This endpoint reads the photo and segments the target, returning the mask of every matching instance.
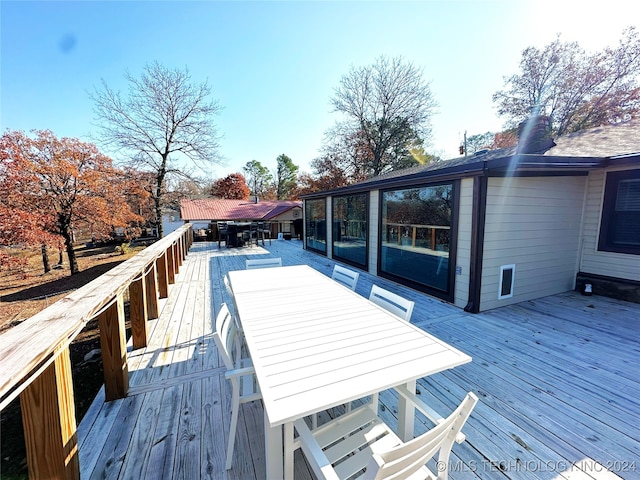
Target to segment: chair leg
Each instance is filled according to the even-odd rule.
[[[232,467],[233,455],[237,427],[240,404],[239,399],[239,390],[237,393],[235,387],[232,397],[232,412],[231,421],[229,429],[229,436],[226,457],[226,464],[225,466],[228,471]]]
[[[373,393],[372,396],[371,403],[372,401],[372,407],[374,411],[376,414],[377,416],[379,405],[379,393]]]

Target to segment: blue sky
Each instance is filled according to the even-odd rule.
[[[111,87],[126,93],[125,71],[137,77],[145,65],[156,60],[168,67],[188,68],[194,81],[209,81],[213,96],[223,107],[215,122],[222,136],[220,150],[224,163],[206,174],[210,180],[238,171],[252,159],[273,170],[278,154],[287,154],[303,171],[310,171],[309,162],[318,155],[324,132],[341,117],[331,111],[330,100],[341,78],[353,66],[372,65],[378,56],[401,56],[421,69],[439,106],[433,118],[434,139],[430,150],[446,158],[455,157],[465,131],[470,135],[499,130],[502,125],[491,100],[492,93],[504,87],[503,77],[517,73],[522,50],[529,46],[544,47],[560,33],[563,40],[577,41],[588,51],[618,44],[623,28],[640,21],[640,3],[636,0],[609,0],[596,5],[570,0],[335,1],[227,1],[120,1],[47,2],[1,0],[0,130],[51,129],[58,137],[76,137],[86,141],[95,141],[93,103],[88,94],[104,80]]]

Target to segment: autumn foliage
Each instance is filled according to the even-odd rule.
[[[123,171],[114,167],[110,158],[102,155],[94,145],[71,138],[58,139],[51,131],[36,131],[34,139],[18,131],[7,131],[0,140],[0,188],[2,208],[9,214],[0,216],[0,244],[10,244],[21,243],[30,245],[62,241],[68,254],[71,273],[77,273],[78,267],[73,246],[75,231],[85,231],[97,238],[108,237],[116,227],[126,227],[143,219],[132,212],[125,193],[138,192]]]
[[[234,173],[215,181],[214,182],[211,189],[211,196],[226,199],[244,200],[249,198],[250,191],[245,180],[245,177],[240,173]]]

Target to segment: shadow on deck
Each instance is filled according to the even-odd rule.
[[[453,448],[450,478],[499,478],[584,479],[612,478],[607,469],[624,478],[640,478],[640,382],[640,306],[602,297],[584,297],[571,292],[472,315],[434,298],[361,271],[357,292],[367,296],[373,282],[416,301],[412,322],[474,357],[472,363],[417,381],[421,397],[439,410],[450,411],[470,389],[481,399],[464,430],[468,441]],[[334,261],[302,250],[300,241],[274,241],[271,246],[218,250],[217,243],[194,243],[157,320],[149,321],[150,340],[147,348],[129,352],[130,391],[126,399],[105,403],[102,389],[78,428],[81,478],[161,479],[174,478],[265,479],[262,407],[259,401],[242,406],[233,469],[224,470],[230,394],[212,337],[214,319],[221,301],[229,302],[221,277],[229,270],[244,269],[244,260],[260,254],[281,257],[284,265],[307,264],[330,276]],[[398,401],[389,391],[379,396],[386,422],[394,424]],[[296,459],[296,479],[313,478],[300,455]],[[425,424],[416,421],[416,434],[425,430]],[[581,472],[572,471],[574,463],[595,462],[582,464]]]

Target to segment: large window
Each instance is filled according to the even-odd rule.
[[[453,241],[452,228],[453,184],[445,184],[382,192],[381,202],[381,236],[380,273],[406,280],[414,286],[438,293],[445,297],[450,296],[451,256]]]
[[[332,213],[333,223],[332,238],[333,256],[352,264],[366,268],[367,262],[367,213],[368,209],[367,194],[333,197]]]
[[[305,239],[307,248],[326,254],[326,199],[318,199],[314,200],[305,200],[305,217],[306,235]]]
[[[640,254],[640,169],[607,173],[600,234],[598,248],[602,251],[636,254]]]

